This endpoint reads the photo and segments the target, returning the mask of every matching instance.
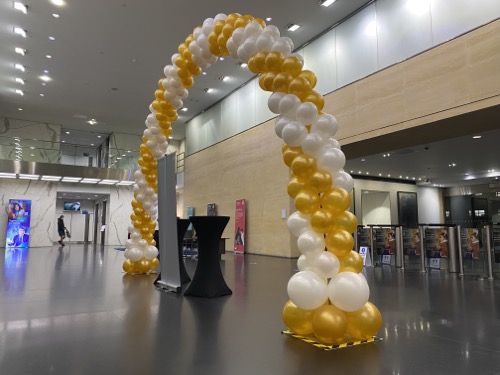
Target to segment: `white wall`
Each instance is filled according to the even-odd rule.
[[[417,192],[418,199],[418,203],[419,223],[444,223],[445,217],[444,219],[443,199],[442,192],[439,188],[425,187],[418,187]]]
[[[71,234],[71,239],[68,241],[75,242],[83,242],[85,233],[85,216],[89,216],[89,241],[93,242],[94,208],[94,201],[75,199],[63,199],[56,199],[56,220],[62,215],[64,215],[64,222]],[[81,211],[64,211],[64,202],[72,202],[76,201],[81,203]],[[54,227],[54,237],[59,238],[57,226]],[[88,211],[88,215],[82,214],[83,211]]]
[[[382,225],[391,223],[391,211],[390,196],[388,192],[372,192],[368,193],[361,193],[362,205],[362,210],[361,221],[363,225]]]

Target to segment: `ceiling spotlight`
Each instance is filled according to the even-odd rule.
[[[475,139],[479,139],[483,136],[480,135],[476,135],[471,138]]]
[[[40,79],[45,82],[51,81],[51,78],[50,77],[46,75],[41,75],[43,76],[39,76]]]
[[[205,76],[206,74],[207,76],[207,72],[203,71],[202,74],[203,75]]]
[[[328,7],[333,4],[336,0],[322,0],[324,1],[319,1],[318,4],[325,7]]]
[[[187,107],[183,107],[182,109],[181,107],[181,111],[185,112],[189,110],[188,109]]]
[[[42,86],[46,86],[48,84],[44,82],[41,83]]]
[[[51,0],[52,3],[57,6],[61,6],[65,5],[65,2],[62,0]]]
[[[42,93],[38,94],[42,97],[44,97],[46,95]]]
[[[49,36],[48,39],[52,41],[54,41],[56,38],[53,36]]]
[[[46,55],[46,58],[50,59],[53,57],[50,55]]]
[[[22,37],[26,38],[27,36],[27,30],[21,29],[23,28],[15,27],[14,28],[14,33],[15,33],[22,36]]]
[[[61,16],[58,14],[54,13],[51,15],[55,18],[59,18]]]
[[[21,65],[23,64],[17,64],[17,63],[13,66],[17,69],[22,71],[23,73],[25,70],[25,66]]]
[[[127,150],[127,153],[131,153],[131,150]]]
[[[44,71],[43,69],[43,73],[48,74],[49,72],[46,68]]]
[[[241,63],[238,65],[242,68],[246,68],[248,65],[245,63]]]
[[[23,96],[24,94],[24,92],[22,90],[18,89],[17,90],[16,88],[15,93],[20,95]]]
[[[219,57],[219,61],[224,61],[225,60],[224,57],[220,56],[222,57]]]
[[[20,11],[24,13],[25,14],[27,14],[28,6],[25,5],[19,2],[15,1],[14,2],[13,4],[15,9]]]
[[[290,24],[286,26],[286,29],[289,31],[293,32],[299,29],[302,26],[295,24]]]
[[[272,21],[272,18],[271,17],[267,17],[265,20],[268,22]]]
[[[22,108],[18,108],[18,111],[22,111],[24,109]]]
[[[94,146],[94,144],[92,143],[89,145]]]
[[[69,135],[70,133],[71,132],[67,131],[64,133]]]
[[[25,81],[21,78],[17,77],[16,79],[15,77],[15,81],[23,85],[25,84]]]
[[[90,119],[92,120],[86,121],[91,125],[95,125],[97,123],[94,119]]]
[[[100,135],[98,135],[97,138],[102,138],[102,136]]]
[[[171,136],[169,136],[168,139],[173,139],[173,137]]]
[[[15,47],[15,52],[23,56],[26,54],[27,50],[24,49],[19,47]]]
[[[213,92],[213,88],[206,88],[205,87],[204,92],[209,93]]]
[[[367,160],[363,158],[362,160],[361,158],[361,162],[363,162]]]

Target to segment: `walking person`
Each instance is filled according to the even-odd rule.
[[[60,240],[57,242],[59,242],[61,246],[65,246],[63,242],[63,241],[65,238],[65,233],[66,229],[63,218],[64,218],[64,215],[61,215],[58,219],[58,233],[60,237]]]

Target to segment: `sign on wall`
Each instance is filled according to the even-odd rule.
[[[31,200],[10,199],[8,209],[8,217],[6,239],[6,247],[25,248],[29,248],[30,221],[31,213]]]
[[[246,224],[246,203],[245,199],[236,200],[235,223],[234,253],[244,253],[245,249]]]

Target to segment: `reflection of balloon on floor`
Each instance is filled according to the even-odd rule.
[[[288,220],[288,229],[298,239],[297,245],[302,254],[298,262],[299,272],[290,279],[288,286],[289,301],[284,308],[284,320],[290,329],[304,332],[304,324],[296,322],[311,314],[303,311],[317,310],[312,316],[312,325],[317,327],[315,333],[319,340],[332,343],[347,337],[366,336],[373,333],[378,325],[380,315],[374,306],[367,303],[369,291],[366,281],[360,273],[363,261],[352,251],[353,245],[352,232],[356,229],[357,219],[348,211],[351,201],[350,195],[354,184],[352,177],[343,170],[346,159],[338,141],[334,137],[339,127],[335,117],[322,111],[325,103],[321,94],[314,90],[318,79],[313,72],[304,68],[304,61],[301,55],[293,53],[294,45],[290,38],[281,36],[278,28],[252,16],[233,13],[228,15],[220,14],[205,20],[178,47],[178,51],[171,58],[171,63],[164,67],[164,76],[159,81],[146,119],[138,163],[140,168],[133,174],[135,180],[129,239],[126,244],[124,271],[128,273],[146,273],[158,266],[156,244],[153,238],[157,215],[157,159],[163,157],[168,146],[168,137],[172,132],[171,123],[178,119],[177,111],[183,107],[196,76],[223,56],[230,56],[248,65],[249,70],[258,75],[259,87],[271,93],[268,102],[269,109],[276,114],[275,132],[285,143],[282,149],[283,159],[292,172],[287,188],[297,210]]]

